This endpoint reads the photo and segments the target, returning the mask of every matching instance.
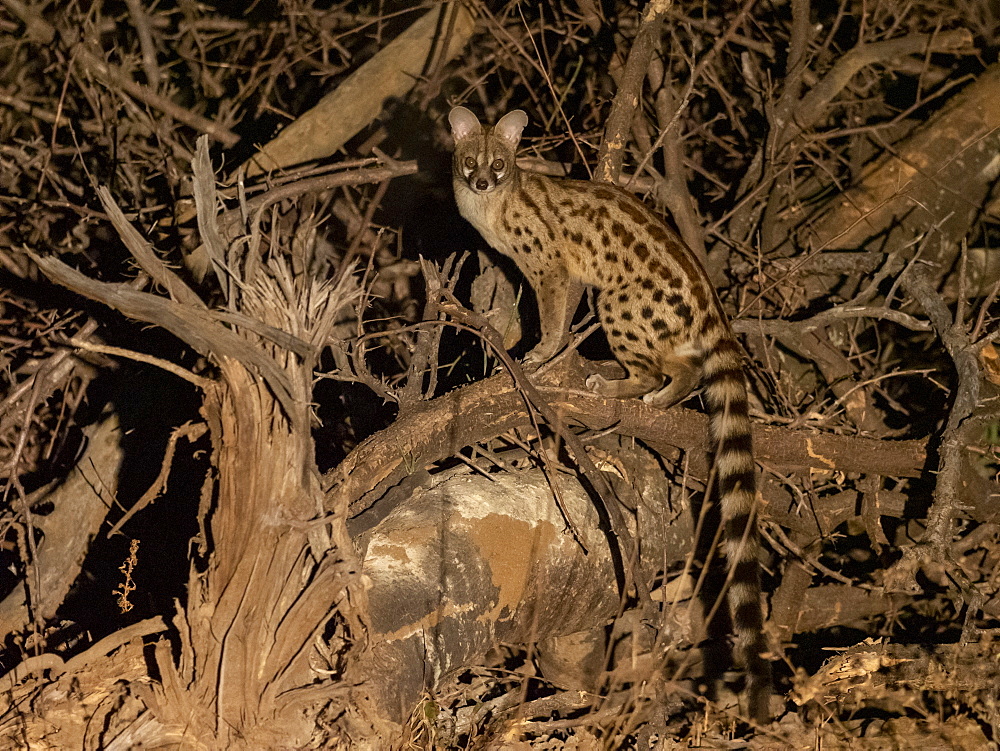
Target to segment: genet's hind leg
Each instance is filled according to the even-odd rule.
[[[640,370],[630,370],[627,378],[609,380],[598,374],[590,375],[586,381],[587,387],[592,391],[602,396],[616,398],[626,398],[642,396],[649,393],[662,383],[663,377],[655,372]]]
[[[697,385],[700,377],[702,356],[688,345],[677,348],[660,332],[647,326],[646,321],[633,316],[627,308],[621,309],[614,304],[615,297],[626,296],[619,290],[603,290],[599,296],[598,304],[601,321],[614,355],[629,373],[625,379],[609,380],[595,374],[587,379],[587,387],[603,396],[621,398],[644,396],[647,402],[661,408],[666,408],[687,396]],[[664,385],[665,378],[670,380]]]
[[[597,301],[599,317],[613,354],[628,374],[626,378],[610,380],[596,374],[587,378],[586,385],[590,390],[605,397],[626,398],[641,396],[659,388],[663,383],[663,374],[656,366],[654,353],[642,345],[648,343],[646,338],[628,310],[621,308],[628,294],[620,290],[606,289],[599,292]],[[617,306],[613,301],[615,297],[619,297]]]
[[[682,400],[697,386],[700,376],[700,369],[696,361],[689,357],[672,357],[666,364],[666,373],[635,366],[631,362],[625,366],[629,369],[629,376],[623,379],[609,380],[597,374],[588,377],[586,384],[588,388],[602,396],[620,398],[626,398],[643,396],[646,402],[661,409],[665,409]],[[670,379],[667,384],[658,389],[663,384],[665,377]]]
[[[664,363],[664,369],[670,380],[662,389],[644,395],[644,401],[661,409],[665,409],[685,399],[699,383],[701,372],[701,358],[695,356],[675,355]]]

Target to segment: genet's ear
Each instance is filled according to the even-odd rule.
[[[507,142],[512,150],[516,150],[518,144],[524,129],[528,123],[528,118],[526,114],[523,110],[518,109],[510,112],[503,116],[496,124],[494,128],[494,134]]]
[[[462,106],[455,106],[449,114],[449,122],[451,126],[453,139],[457,142],[467,137],[481,132],[482,128],[475,114],[468,109]]]

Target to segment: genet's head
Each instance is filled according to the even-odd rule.
[[[474,193],[487,193],[505,184],[516,173],[515,156],[522,132],[528,121],[527,115],[521,110],[515,110],[506,114],[492,127],[483,127],[476,116],[465,107],[459,106],[450,110],[449,119],[455,144],[453,162],[453,173],[456,180],[463,180]]]

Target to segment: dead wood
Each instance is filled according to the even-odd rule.
[[[122,457],[119,422],[113,414],[87,429],[87,448],[80,461],[57,487],[47,486],[30,495],[26,502],[35,506],[41,499],[52,506],[52,513],[36,516],[36,525],[44,537],[39,544],[32,578],[17,585],[0,603],[0,633],[13,634],[25,630],[36,616],[44,621],[53,617],[79,574],[91,540],[98,535],[109,511],[115,501]],[[28,591],[32,593],[29,607]]]
[[[252,216],[253,226],[259,229],[263,217],[281,203],[296,199],[309,193],[330,190],[335,188],[387,181],[392,178],[415,173],[418,166],[413,162],[396,162],[392,160],[384,160],[390,162],[389,166],[354,168],[344,165],[344,169],[333,174],[316,177],[307,177],[276,186],[228,211],[219,220],[221,238],[217,239],[216,246],[222,238],[227,242],[232,242],[239,236],[247,214]],[[214,260],[206,245],[202,243],[184,255],[184,264],[199,282],[203,280],[209,268],[224,270],[224,253],[216,252]],[[246,318],[239,322],[245,326],[260,325]],[[366,165],[381,159],[371,159],[362,161]],[[228,314],[216,310],[212,315],[219,316]],[[260,242],[260,237],[255,237],[255,245]],[[222,279],[226,278],[223,272]]]
[[[46,653],[29,659],[3,677],[3,707],[6,715],[16,710],[33,721],[6,724],[0,731],[0,737],[11,748],[80,748],[92,751],[112,749],[119,751],[162,742],[163,737],[154,726],[150,733],[150,717],[141,700],[128,691],[127,686],[147,680],[148,668],[143,638],[161,633],[166,627],[162,619],[152,618],[122,629],[91,646],[85,651],[64,662],[56,654]]]
[[[635,591],[644,606],[651,606],[646,574],[641,569],[638,546],[634,536],[627,527],[621,507],[636,508],[640,503],[634,495],[618,498],[602,474],[598,470],[578,436],[568,429],[561,416],[539,392],[520,366],[514,362],[503,348],[502,338],[489,326],[487,319],[470,312],[448,290],[441,293],[446,302],[437,309],[443,314],[462,325],[481,332],[484,341],[497,355],[507,371],[511,373],[519,390],[524,396],[532,422],[537,429],[540,419],[550,426],[560,440],[564,442],[576,466],[580,468],[586,481],[595,489],[593,500],[597,504],[602,527],[608,527],[613,547],[612,556],[620,567],[623,592]],[[441,282],[425,267],[424,275],[430,292],[440,290]],[[580,537],[571,518],[567,517],[567,523],[575,536]],[[546,463],[546,467],[551,473],[553,466]],[[558,492],[553,488],[553,492],[558,499]]]
[[[239,141],[238,136],[227,128],[180,106],[170,99],[159,94],[149,87],[139,84],[127,73],[94,53],[86,43],[76,38],[77,29],[60,30],[52,26],[32,8],[21,2],[5,2],[6,7],[26,25],[29,36],[44,44],[51,44],[58,36],[67,47],[73,48],[71,58],[82,70],[85,75],[93,76],[113,88],[121,91],[149,106],[159,110],[166,116],[206,134],[230,147]]]
[[[663,21],[673,0],[654,0],[644,11],[638,32],[630,47],[623,70],[619,74],[618,89],[608,117],[598,159],[598,166],[594,176],[596,180],[614,183],[618,180],[624,159],[626,143],[640,98],[643,82],[654,51],[658,47]]]
[[[436,399],[419,404],[385,431],[362,442],[324,481],[328,508],[332,509],[349,499],[352,516],[363,511],[416,467],[422,467],[458,452],[463,448],[520,427],[531,427],[523,400],[510,377],[504,374],[457,389]],[[707,421],[703,415],[680,407],[664,412],[637,401],[606,400],[579,389],[561,389],[556,383],[584,383],[583,367],[578,359],[545,374],[539,384],[541,391],[564,418],[598,432],[612,428],[615,432],[640,439],[668,456],[672,448],[706,451]],[[876,472],[901,476],[919,476],[925,464],[925,444],[921,441],[886,442],[802,431],[798,433],[755,424],[754,437],[757,458],[784,470],[807,471]],[[706,468],[703,461],[696,458],[694,467]]]
[[[381,714],[400,724],[405,721],[423,690],[439,691],[462,671],[483,662],[489,650],[503,643],[523,643],[602,627],[617,611],[620,601],[607,537],[598,529],[595,506],[576,479],[561,474],[551,480],[559,485],[559,505],[554,501],[549,482],[539,470],[492,476],[463,469],[428,478],[423,487],[411,492],[388,516],[359,538],[365,575],[370,579],[371,659],[368,669],[369,695]],[[691,518],[681,511],[685,501],[669,492],[656,461],[640,452],[621,455],[628,481],[644,500],[633,530],[641,529],[647,568],[681,559],[687,550]],[[579,543],[566,529],[567,516],[582,533]],[[660,638],[676,646],[680,634],[661,633]]]
[[[822,210],[802,228],[797,242],[813,249],[836,250],[868,248],[876,252],[904,248],[929,231],[933,241],[925,246],[923,257],[948,265],[955,257],[955,250],[982,209],[995,179],[993,160],[1000,143],[1000,67],[994,66],[984,72],[910,137],[895,146],[866,170],[840,200]]]
[[[0,480],[4,710],[0,744],[18,748],[253,747],[655,747],[667,738],[692,744],[858,745],[878,736],[901,745],[985,747],[999,731],[989,686],[970,677],[993,658],[998,596],[995,234],[996,77],[997,16],[989,3],[674,2],[656,25],[636,3],[256,4],[250,10],[192,4],[28,4],[8,0],[0,8],[0,315]],[[521,159],[553,174],[586,176],[613,145],[621,159],[619,181],[675,221],[708,266],[749,354],[772,633],[780,691],[800,700],[765,734],[750,739],[734,705],[694,698],[705,669],[690,658],[703,625],[691,599],[711,550],[691,552],[696,503],[707,473],[698,400],[661,414],[641,403],[598,400],[581,385],[607,351],[584,319],[571,352],[530,382],[456,301],[489,296],[496,328],[532,338],[531,300],[496,266],[485,283],[450,255],[485,249],[453,216],[442,117],[459,102],[490,117],[520,107],[531,115]],[[638,552],[658,609],[640,612],[623,593],[595,505],[601,480]],[[122,434],[151,431],[124,452],[102,416],[148,407]],[[420,255],[444,271],[447,302],[421,291]],[[129,562],[131,612],[113,612],[122,559]],[[155,390],[150,367],[184,380],[185,396]],[[178,551],[179,566],[156,568],[155,548]],[[238,168],[270,170],[263,153],[282,169],[247,182]],[[825,666],[831,650],[855,646]]]
[[[836,702],[860,705],[905,701],[909,691],[916,690],[947,694],[956,691],[975,697],[989,713],[994,733],[1000,720],[995,706],[988,707],[992,702],[993,689],[998,678],[996,668],[987,657],[992,651],[992,643],[989,639],[982,643],[949,645],[933,650],[887,643],[877,639],[868,639],[826,662],[819,672],[797,690],[794,700],[801,705],[814,700],[826,705]]]
[[[429,72],[429,64],[440,66],[451,60],[466,44],[474,29],[474,20],[469,10],[460,2],[442,3],[421,17],[308,111],[286,127],[274,140],[263,146],[245,168],[248,176],[330,156],[346,142],[380,115],[388,98],[405,96],[419,77]]]
[[[233,358],[245,362],[263,375],[278,396],[289,415],[296,414],[287,377],[272,360],[244,341],[229,329],[206,319],[199,306],[192,307],[157,296],[134,290],[129,285],[114,285],[93,280],[53,258],[34,257],[38,267],[54,281],[80,294],[103,303],[132,318],[161,326],[184,340],[202,354]]]
[[[181,658],[176,663],[168,641],[156,646],[157,682],[136,682],[132,687],[151,714],[144,720],[148,738],[213,746],[261,748],[298,738],[301,744],[311,735],[313,726],[301,709],[331,700],[314,682],[312,648],[338,601],[352,586],[344,577],[351,569],[351,549],[341,522],[339,534],[312,522],[320,507],[307,408],[317,343],[327,340],[339,309],[350,301],[351,276],[335,285],[293,275],[280,257],[255,266],[239,284],[234,310],[278,331],[293,332],[305,343],[298,357],[248,330],[227,330],[203,317],[201,302],[164,268],[137,234],[125,232],[128,246],[180,301],[174,302],[126,287],[92,280],[53,259],[36,258],[40,268],[67,285],[187,339],[219,365],[217,380],[197,379],[205,394],[203,410],[214,445],[212,459],[218,482],[211,518],[201,520],[211,537],[212,565],[207,573],[191,569],[188,606],[174,615]],[[208,195],[203,222],[215,223],[215,195]],[[265,379],[258,379],[241,362],[255,362]],[[341,553],[325,554],[346,544]],[[108,508],[99,504],[101,519]]]

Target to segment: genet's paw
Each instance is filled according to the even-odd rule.
[[[534,356],[534,351],[527,354],[521,361],[521,366],[525,371],[532,372],[538,369],[547,360]]]
[[[522,361],[522,367],[531,371],[536,370],[551,359],[556,352],[544,351],[537,346],[526,354]]]
[[[586,387],[591,391],[602,396],[609,396],[613,395],[609,391],[609,381],[599,374],[593,374],[588,377],[585,382]]]

